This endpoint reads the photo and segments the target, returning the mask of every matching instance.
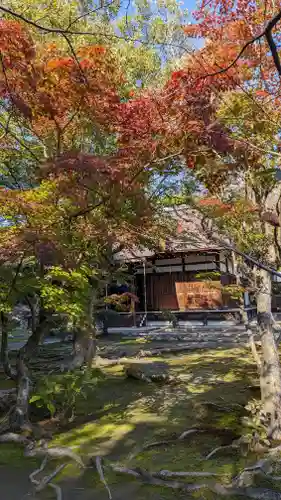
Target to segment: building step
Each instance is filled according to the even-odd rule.
[[[171,328],[170,324],[158,326],[160,325],[151,325],[153,324],[141,327],[111,327],[107,329],[110,334],[131,334],[137,336],[141,336],[145,335],[149,333],[154,333],[158,332],[159,334],[163,333],[168,334],[181,334],[188,333],[192,334],[195,332],[215,332],[213,333],[222,332],[229,332],[234,333],[245,332],[245,325],[227,325],[223,324],[219,325],[198,325],[190,324],[180,325],[176,328]],[[255,325],[252,325],[251,328],[255,329]]]

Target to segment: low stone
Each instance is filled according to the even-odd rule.
[[[127,377],[130,377],[135,379],[144,381],[149,383],[154,382],[171,383],[175,381],[175,377],[171,376],[168,371],[169,368],[167,364],[163,362],[135,362],[133,363],[129,363],[124,366],[125,373]]]

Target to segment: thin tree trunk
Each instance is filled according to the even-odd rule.
[[[249,344],[252,354],[257,366],[258,372],[260,375],[261,365],[261,360],[256,346],[254,333],[253,332],[249,325],[249,321],[247,312],[245,311],[244,300],[244,296],[241,292],[241,296],[239,298],[239,304],[241,321],[245,328],[248,335]],[[236,277],[236,283],[238,286],[242,286],[240,273],[238,271],[238,264],[236,255],[232,251],[232,255],[233,263],[234,273]]]
[[[32,329],[32,333],[29,337],[25,345],[20,349],[20,354],[23,358],[27,360],[33,355],[45,334],[47,325],[48,325],[46,312],[41,303],[40,305],[38,321],[36,325],[35,310],[34,313],[33,324]]]
[[[36,307],[32,300],[28,297],[26,296],[25,300],[30,310],[30,326],[29,324],[32,333],[34,333],[36,329]]]
[[[92,368],[91,367],[96,357],[97,351],[97,346],[96,331],[94,327],[92,327],[91,331],[91,335],[88,344],[88,348],[86,354],[85,360],[88,368]]]
[[[257,350],[256,344],[255,342],[254,335],[251,329],[247,329],[248,336],[249,340],[249,345],[251,349],[252,354],[257,366],[258,372],[260,375],[261,371],[261,359]]]
[[[259,290],[257,294],[257,306],[259,330],[261,341],[261,351],[262,357],[260,371],[260,379],[261,397],[263,406],[263,410],[268,422],[268,436],[274,439],[281,439],[281,372],[278,351],[274,337],[272,325],[271,302],[271,275],[266,271],[260,269],[260,277],[261,281],[259,285]]]
[[[75,334],[74,339],[74,355],[68,366],[68,369],[71,370],[81,367],[85,361],[88,345],[88,335],[87,331],[84,330],[84,328],[78,328]]]
[[[92,363],[96,356],[96,336],[95,329],[92,325],[92,328],[87,327],[79,328],[75,336],[74,343],[74,355],[73,359],[69,363],[68,369],[72,370],[76,368],[80,368],[85,362],[89,368],[92,364]]]
[[[12,368],[9,360],[8,351],[8,319],[4,312],[2,310],[0,314],[1,328],[1,361],[3,366],[4,372],[7,376],[8,377],[15,381],[17,378],[16,373]]]
[[[10,417],[10,424],[11,428],[15,430],[19,430],[23,428],[26,424],[29,424],[29,400],[31,388],[31,383],[30,379],[28,375],[28,371],[23,359],[19,358],[17,367],[18,369],[17,377],[18,375],[17,392],[17,397],[16,401],[15,408]]]
[[[247,330],[248,320],[248,316],[246,311],[245,310],[244,300],[244,296],[241,292],[241,295],[238,300],[239,311],[240,317],[240,321],[245,327]],[[233,267],[233,274],[235,275],[236,279],[236,285],[238,286],[242,286],[241,280],[241,276],[238,267],[238,259],[234,252],[232,250],[231,254]]]
[[[96,356],[97,351],[96,338],[96,329],[94,324],[93,313],[93,309],[94,301],[95,297],[92,291],[89,301],[88,308],[85,321],[81,324],[76,333],[74,340],[74,357],[70,363],[69,369],[73,369],[81,367],[85,362],[90,369]]]
[[[29,399],[32,386],[28,371],[27,365],[30,358],[36,355],[36,351],[44,333],[44,328],[46,325],[46,315],[43,307],[40,307],[39,317],[39,321],[36,327],[28,339],[26,343],[19,351],[17,359],[17,398],[15,408],[10,418],[10,424],[13,429],[17,430],[22,429],[23,425],[29,424]]]
[[[89,303],[88,312],[88,320],[89,336],[89,340],[88,347],[85,360],[87,364],[88,368],[91,368],[92,364],[96,357],[97,353],[97,335],[96,326],[94,323],[94,317],[93,313],[95,296],[93,289],[92,291]]]

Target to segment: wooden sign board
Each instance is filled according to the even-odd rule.
[[[179,308],[182,311],[193,309],[214,309],[222,307],[222,300],[221,285],[219,281],[209,281],[207,282],[176,282],[176,291]]]

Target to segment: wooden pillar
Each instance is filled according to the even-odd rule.
[[[147,308],[147,291],[146,274],[146,260],[144,257],[143,262],[143,267],[144,285],[144,307],[145,319],[144,323],[146,326]]]
[[[245,325],[245,329],[246,328],[249,320],[248,313],[245,309],[245,299],[244,294],[243,292],[243,297],[240,297],[239,302],[239,321],[240,323]],[[234,252],[232,250],[232,256],[233,274],[234,274],[236,278],[236,282],[237,286],[241,286],[241,278],[239,274],[238,273],[238,269],[237,258]]]

